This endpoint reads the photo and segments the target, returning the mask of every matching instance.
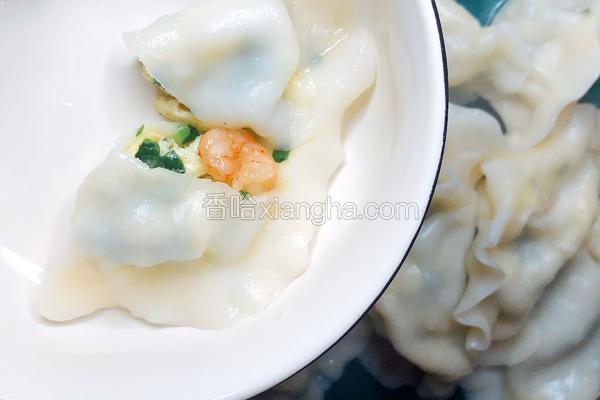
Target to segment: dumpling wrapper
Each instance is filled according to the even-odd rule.
[[[225,207],[240,197],[239,193],[227,185],[205,179],[198,179],[161,168],[151,169],[141,162],[117,151],[110,154],[105,162],[90,174],[80,188],[73,216],[71,238],[75,247],[83,254],[113,265],[131,265],[139,267],[149,267],[168,262],[178,262],[194,260],[210,255],[213,260],[227,259],[237,259],[247,251],[257,234],[263,220],[224,219],[230,211]],[[225,250],[218,244],[227,239],[231,245]],[[225,201],[222,205],[217,203],[221,200]]]
[[[300,51],[296,33],[285,4],[280,0],[209,0],[181,12],[163,17],[144,29],[124,34],[124,39],[131,52],[138,57],[152,76],[168,92],[191,109],[195,116],[208,126],[239,128],[249,127],[272,141],[277,148],[290,148],[302,142],[307,135],[305,127],[291,122],[305,112],[283,99],[283,94],[296,70],[300,59]]]

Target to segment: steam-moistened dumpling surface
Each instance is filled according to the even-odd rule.
[[[468,357],[464,352],[464,336],[453,317],[453,311],[460,299],[467,282],[467,278],[464,267],[476,228],[477,195],[474,187],[481,176],[480,163],[486,155],[504,150],[505,146],[499,124],[494,118],[482,111],[451,105],[450,112],[453,117],[449,122],[446,150],[441,173],[431,210],[420,236],[398,276],[376,306],[385,316],[399,314],[402,318],[389,318],[387,322],[388,331],[393,344],[407,357],[432,372],[455,378],[460,377],[469,372],[471,368]]]
[[[123,153],[113,152],[101,166],[95,169],[81,186],[72,221],[72,239],[74,244],[82,253],[111,264],[149,267],[171,261],[187,261],[201,258],[207,253],[214,253],[211,243],[220,240],[219,235],[223,233],[216,221],[211,220],[205,205],[210,199],[211,193],[217,193],[228,199],[240,196],[236,191],[223,184],[173,173],[163,168],[152,169]],[[227,234],[233,245],[223,254],[214,254],[218,258],[238,258],[246,252],[260,228],[260,221],[235,219]]]
[[[308,0],[283,1],[279,0],[217,0],[203,2],[191,9],[161,19],[141,31],[125,35],[127,43],[162,89],[156,105],[162,115],[175,122],[145,123],[134,137],[120,143],[101,166],[91,173],[80,189],[67,245],[48,264],[39,302],[42,315],[55,321],[71,320],[102,308],[121,307],[152,323],[214,328],[229,327],[262,311],[309,266],[310,245],[317,229],[308,215],[301,214],[292,219],[272,219],[273,213],[264,213],[273,197],[281,203],[323,202],[331,177],[344,158],[340,132],[345,109],[374,83],[378,64],[370,34],[363,28],[353,0],[335,0],[325,13],[318,1]],[[277,166],[274,174],[269,170],[269,189],[253,196],[236,186],[230,175],[232,167],[245,180],[265,177],[259,162]],[[231,128],[252,128],[259,136],[249,130]]]
[[[455,0],[439,0],[439,7],[448,51],[451,98],[468,107],[450,106],[448,140],[440,181],[422,231],[402,269],[376,307],[384,319],[385,332],[398,351],[434,377],[423,381],[447,388],[448,382],[461,383],[469,399],[538,400],[592,400],[600,396],[600,295],[599,242],[600,182],[598,147],[600,136],[600,111],[593,105],[576,104],[600,76],[600,1],[509,0],[489,27],[483,26]]]
[[[289,138],[296,133],[292,124],[292,106],[283,100],[282,96],[298,66],[300,55],[298,38],[284,2],[280,0],[208,0],[190,9],[171,15],[163,17],[145,29],[123,35],[128,47],[143,63],[151,75],[176,98],[191,109],[194,114],[207,125],[230,127],[251,127],[261,134],[275,140],[279,148],[284,146],[291,147],[294,143]],[[289,125],[278,131],[272,129],[279,119]]]

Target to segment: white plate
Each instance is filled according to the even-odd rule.
[[[76,188],[86,174],[103,159],[117,136],[157,116],[152,107],[153,90],[141,79],[139,68],[122,43],[120,33],[146,25],[159,16],[182,8],[188,0],[107,0],[100,2],[69,0],[1,0],[0,5],[0,129],[2,135],[0,225],[0,398],[17,400],[184,399],[246,398],[267,388],[308,364],[344,334],[376,299],[409,249],[429,201],[442,152],[446,105],[445,79],[439,29],[431,2],[420,0],[365,0],[366,14],[380,47],[380,71],[377,86],[369,99],[363,99],[364,109],[348,119],[345,145],[347,161],[330,189],[334,201],[385,201],[414,203],[419,209],[419,218],[384,220],[329,221],[320,231],[310,270],[293,284],[276,303],[256,319],[236,329],[212,332],[185,328],[156,328],[135,320],[124,313],[110,310],[70,324],[50,324],[39,319],[31,303],[39,273],[68,217]]]

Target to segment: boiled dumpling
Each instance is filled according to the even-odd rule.
[[[290,139],[292,114],[296,112],[290,104],[282,99],[283,94],[298,66],[300,52],[297,36],[285,4],[282,0],[210,0],[178,13],[163,17],[144,29],[123,35],[132,53],[138,56],[150,74],[167,91],[190,109],[205,125],[242,128],[249,127],[274,141],[277,146],[289,148],[294,144]],[[272,128],[283,118],[287,129],[279,132]]]
[[[261,221],[234,219],[225,232],[219,220],[211,220],[206,205],[210,198],[210,193],[217,193],[229,201],[240,196],[238,192],[224,184],[204,179],[197,179],[161,168],[151,169],[139,161],[119,152],[112,152],[104,163],[93,171],[81,186],[73,215],[71,237],[77,249],[84,254],[114,265],[131,265],[139,267],[148,267],[172,261],[187,261],[202,258],[206,253],[217,259],[228,258],[237,259],[247,251],[261,226]],[[223,255],[210,245],[220,242],[219,235],[227,235],[233,245]]]

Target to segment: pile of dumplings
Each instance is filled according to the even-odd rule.
[[[397,352],[427,374],[412,381],[431,397],[445,397],[460,386],[468,399],[549,399],[594,400],[600,393],[600,109],[580,101],[600,76],[600,0],[509,0],[490,26],[483,26],[455,0],[437,0],[447,47],[451,96],[446,152],[433,204],[414,248],[393,282],[365,323],[387,338]],[[334,349],[323,357],[339,366],[336,372],[324,374],[332,380],[339,376],[345,362],[370,346],[348,351]],[[322,361],[305,373],[323,381]],[[265,395],[272,398],[293,386],[293,380]],[[362,342],[366,343],[372,335],[361,326]],[[315,398],[314,394],[295,392],[300,397]]]

